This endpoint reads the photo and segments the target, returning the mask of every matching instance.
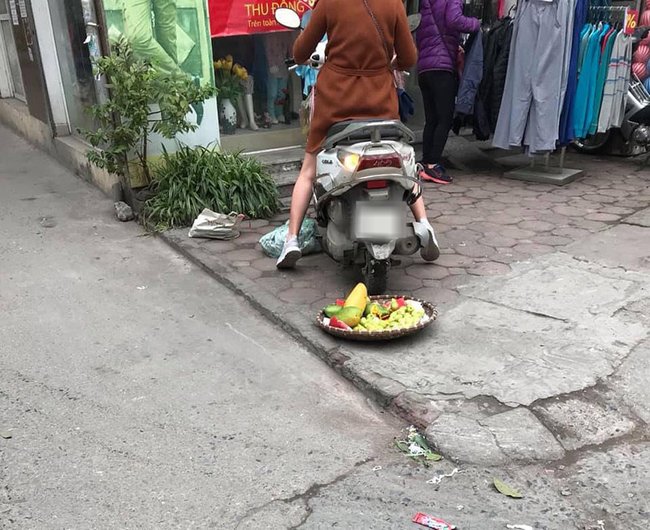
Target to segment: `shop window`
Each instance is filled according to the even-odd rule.
[[[90,0],[50,0],[50,9],[54,29],[54,33],[70,127],[74,134],[78,128],[87,129],[93,129],[95,125],[92,119],[86,112],[86,106],[97,104],[98,100],[96,82],[93,73],[86,23],[90,22],[91,11]]]
[[[234,103],[237,108],[238,120],[236,134],[245,134],[252,131],[276,131],[299,128],[298,111],[303,98],[302,84],[300,78],[288,70],[285,61],[292,57],[292,49],[297,33],[288,31],[212,38],[213,55],[216,61],[232,57],[233,63],[245,68],[249,78],[242,81],[242,96]],[[222,133],[234,132],[225,130],[222,122]]]

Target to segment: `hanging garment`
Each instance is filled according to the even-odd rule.
[[[588,98],[584,121],[584,126],[581,138],[588,136],[594,114],[598,114],[598,111],[594,112],[595,100],[603,95],[599,96],[598,97],[596,87],[602,56],[602,44],[610,30],[610,26],[606,23],[600,32],[599,37],[596,43],[596,48],[594,53],[593,64],[590,73],[591,74],[589,87],[588,88]]]
[[[624,119],[631,76],[632,54],[633,45],[631,36],[622,34],[621,46],[622,50],[617,69],[615,90],[612,105],[611,119],[609,125],[611,127],[620,127]]]
[[[559,140],[560,146],[564,147],[575,139],[573,131],[573,109],[578,81],[578,74],[580,54],[582,47],[582,41],[581,37],[585,23],[587,18],[589,5],[588,0],[577,0],[574,15],[573,36],[567,86],[560,122]]]
[[[619,32],[615,31],[611,31],[605,36],[604,51],[601,57],[596,83],[594,90],[595,94],[592,118],[589,129],[589,135],[594,135],[597,131],[605,84],[612,53],[613,46],[618,36]]]
[[[460,81],[456,102],[455,111],[456,115],[469,115],[473,114],[475,101],[480,83],[483,75],[483,63],[484,59],[483,48],[483,36],[481,30],[471,37],[467,44],[468,51],[466,56],[463,76]]]
[[[563,70],[565,63],[564,54],[569,22],[569,3],[564,1],[529,0],[521,3],[516,17],[504,93],[493,142],[493,146],[505,149],[525,143],[531,153],[554,150],[558,138]]]
[[[590,38],[596,27],[588,23],[582,30],[580,38],[581,40],[579,54],[578,73],[581,73]]]
[[[575,14],[576,0],[565,0],[568,2],[567,29],[567,34],[565,40],[563,54],[563,65],[561,83],[560,104],[558,110],[558,123],[559,123],[568,85],[568,79],[571,61],[571,56],[573,41],[573,29]]]
[[[487,140],[495,129],[504,89],[507,72],[508,60],[513,29],[512,19],[506,18],[498,21],[484,33],[484,51],[483,74],[478,90],[475,106],[474,132],[477,139],[482,141]]]
[[[578,83],[576,98],[576,104],[574,108],[574,133],[576,138],[585,138],[586,134],[591,123],[591,117],[594,99],[593,88],[595,84],[596,80],[600,50],[600,39],[609,29],[608,25],[604,27],[600,26],[590,35],[588,45]]]
[[[491,126],[491,131],[495,132],[503,98],[507,76],[512,39],[514,32],[514,23],[510,19],[499,35],[500,40],[497,44],[497,53],[494,65],[494,73],[493,84],[491,92],[491,98],[489,102],[490,113],[489,117]]]
[[[623,57],[622,35],[619,33],[616,38],[612,50],[612,52],[608,67],[602,98],[597,130],[598,133],[605,133],[610,127],[613,106],[616,88],[617,77],[619,65]]]

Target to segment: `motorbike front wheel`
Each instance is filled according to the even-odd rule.
[[[390,260],[376,260],[368,254],[366,258],[366,264],[363,270],[364,282],[367,287],[369,295],[381,295],[386,293],[390,270]]]

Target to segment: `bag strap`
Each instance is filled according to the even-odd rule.
[[[367,0],[362,0],[366,9],[370,16],[377,30],[382,41],[383,46],[386,54],[389,67],[392,71],[392,56],[391,58],[387,40],[384,33],[380,25],[377,20],[375,15],[370,6]]]

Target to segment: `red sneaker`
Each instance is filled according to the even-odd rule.
[[[446,172],[444,168],[440,163],[431,168],[425,165],[423,171],[421,171],[420,176],[422,180],[436,183],[445,185],[446,184],[450,184],[453,182],[453,178],[449,176]]]

